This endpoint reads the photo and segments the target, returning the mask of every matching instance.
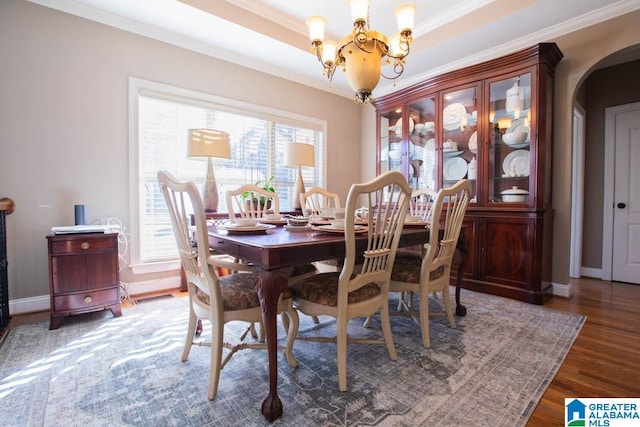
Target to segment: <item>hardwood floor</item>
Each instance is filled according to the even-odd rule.
[[[543,396],[527,424],[529,426],[564,426],[564,398],[575,397],[640,397],[640,285],[623,284],[583,278],[572,282],[572,298],[554,297],[544,306],[564,311],[578,313],[588,316],[586,322],[557,374]]]
[[[535,409],[527,425],[532,426],[564,426],[564,399],[570,397],[640,397],[640,285],[623,284],[584,278],[572,281],[572,298],[553,297],[544,305],[550,308],[587,315],[586,322],[560,369]],[[50,313],[42,312],[25,315],[13,316],[8,328],[30,323],[48,321]],[[174,296],[187,295],[176,290]],[[132,305],[125,301],[123,307]]]

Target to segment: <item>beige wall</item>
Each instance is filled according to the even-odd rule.
[[[586,89],[586,100],[584,104],[586,112],[585,165],[584,223],[583,242],[582,266],[592,268],[602,269],[603,226],[604,170],[605,146],[605,112],[606,108],[640,101],[640,59],[619,65],[598,70],[592,73],[583,84]]]
[[[328,122],[327,187],[338,192],[345,199],[350,184],[360,180],[360,136],[361,108],[350,99],[340,97],[173,46],[20,0],[1,0],[0,8],[0,197],[11,197],[16,203],[16,211],[8,219],[9,300],[45,297],[48,304],[48,262],[45,236],[52,226],[73,224],[73,204],[86,204],[88,221],[98,218],[117,217],[130,230],[128,86],[130,76],[318,118]],[[132,281],[158,277],[131,277]]]
[[[558,45],[565,56],[556,69],[554,125],[553,180],[554,236],[552,282],[560,284],[567,284],[569,280],[569,270],[571,239],[571,217],[572,149],[572,111],[575,98],[581,85],[591,73],[594,65],[604,58],[627,47],[640,44],[640,32],[637,27],[640,20],[640,11],[634,12],[554,40]]]

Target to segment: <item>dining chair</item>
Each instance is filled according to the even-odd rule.
[[[332,337],[296,337],[303,340],[329,342],[335,342],[337,346],[337,362],[339,390],[347,391],[346,349],[348,343],[385,344],[391,360],[397,360],[389,319],[388,293],[392,267],[402,231],[402,227],[408,206],[411,190],[401,173],[391,170],[366,183],[352,185],[348,194],[345,212],[345,260],[341,271],[321,273],[296,281],[289,286],[294,298],[294,302],[299,311],[308,315],[327,315],[336,318],[336,334]],[[348,321],[356,317],[369,316],[379,312],[384,339],[380,340],[348,337]],[[355,225],[355,212],[362,204],[369,209],[368,225]],[[360,232],[367,237],[365,241],[356,239]]]
[[[320,187],[312,187],[307,191],[300,194],[300,204],[304,213],[307,209],[311,215],[317,216],[321,215],[324,208],[340,208],[340,199],[339,195]]]
[[[195,242],[208,242],[208,233],[204,205],[194,182],[178,180],[167,171],[159,171],[156,175],[168,209],[181,263],[186,275],[189,305],[189,318],[186,338],[181,360],[187,362],[192,344],[210,346],[210,366],[208,392],[208,399],[213,400],[216,396],[221,370],[237,350],[248,349],[266,348],[266,344],[259,342],[226,342],[224,332],[225,324],[232,321],[242,321],[250,324],[262,322],[262,312],[258,295],[255,289],[255,276],[251,266],[230,262],[220,257],[212,256],[208,244],[193,245],[193,236],[195,232]],[[292,295],[286,291],[280,298],[278,311],[285,316],[287,337],[284,352],[290,366],[297,367],[297,362],[293,354],[292,349],[299,325],[298,315],[292,303]],[[211,324],[211,336],[209,341],[196,339],[196,327],[198,319],[207,319]],[[219,267],[226,268],[237,273],[219,276],[215,272]],[[191,226],[190,210],[192,210],[195,227]],[[223,358],[223,347],[228,350]]]
[[[254,218],[259,219],[268,214],[280,214],[279,203],[279,198],[277,193],[269,191],[263,188],[253,184],[245,184],[235,189],[226,191],[227,207],[230,221],[235,222],[237,217],[242,218]]]
[[[390,292],[400,292],[399,311],[391,312],[391,315],[411,316],[421,328],[423,346],[430,349],[429,316],[429,294],[442,293],[444,312],[438,314],[446,314],[451,328],[456,328],[450,297],[449,286],[451,265],[465,214],[471,195],[471,182],[464,179],[451,186],[435,192],[429,189],[420,190],[420,194],[425,204],[422,211],[425,219],[429,218],[430,238],[422,253],[405,251],[398,253],[391,273]],[[419,311],[415,311],[413,302],[414,295],[418,295]]]

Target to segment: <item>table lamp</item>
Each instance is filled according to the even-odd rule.
[[[315,167],[314,146],[306,143],[289,143],[286,147],[284,159],[284,166],[289,167],[297,167],[298,171],[294,194],[293,206],[295,210],[301,209],[300,198],[300,194],[305,192],[301,169],[302,166]]]
[[[219,158],[230,159],[231,155],[229,139],[229,134],[222,131],[207,129],[188,129],[188,136],[187,157],[206,157],[208,162],[207,172],[203,187],[202,194],[203,202],[206,212],[216,212],[218,207],[218,194],[217,187],[213,170],[212,158]]]

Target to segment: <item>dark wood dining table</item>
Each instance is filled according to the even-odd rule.
[[[253,264],[256,271],[256,286],[262,309],[263,320],[268,351],[269,373],[269,392],[262,404],[262,413],[267,420],[274,421],[282,415],[283,411],[282,403],[277,393],[277,304],[280,294],[285,290],[294,265],[298,265],[321,260],[345,258],[345,241],[343,233],[329,233],[313,231],[289,231],[283,227],[275,227],[259,233],[239,232],[231,232],[220,229],[214,225],[209,225],[209,245],[215,252],[227,254]],[[429,231],[426,227],[404,226],[399,247],[420,246],[429,240]],[[466,252],[460,240],[458,246],[462,254],[461,263],[458,267],[458,273],[456,293],[456,313],[463,315],[466,310],[459,302],[459,292],[463,270],[466,265]],[[356,244],[365,247],[367,242],[366,232],[357,238]]]

